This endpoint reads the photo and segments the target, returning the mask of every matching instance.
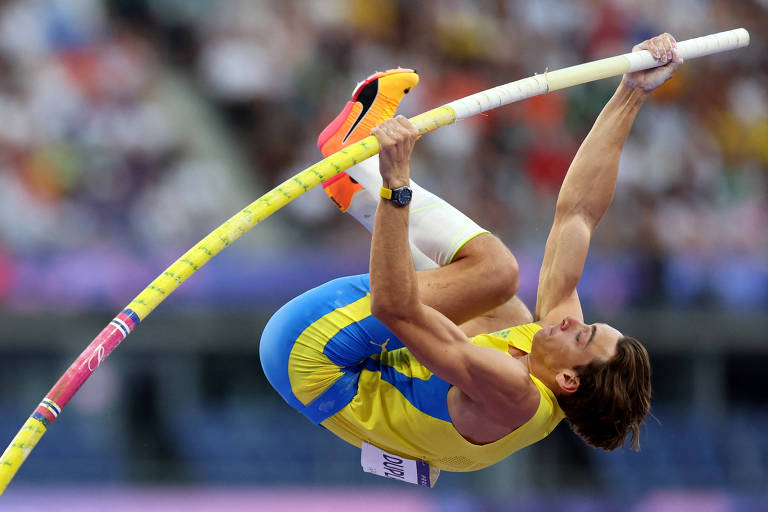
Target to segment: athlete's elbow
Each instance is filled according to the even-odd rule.
[[[593,231],[602,218],[611,202],[610,198],[602,202],[588,202],[578,198],[566,198],[560,197],[557,202],[555,214],[555,223],[568,223],[574,220],[577,220],[589,228],[590,231]]]
[[[376,293],[372,293],[370,304],[371,313],[383,323],[387,325],[406,318],[410,312],[407,302],[400,300],[396,297]]]
[[[382,322],[386,319],[396,319],[406,317],[418,308],[419,302],[418,289],[414,281],[409,283],[404,280],[394,279],[390,276],[380,277],[379,273],[372,273],[370,284],[370,305],[371,313]]]
[[[371,312],[374,316],[380,320],[382,320],[386,317],[391,314],[393,307],[392,301],[387,301],[376,294],[372,292],[370,302],[370,308]]]
[[[464,251],[471,250],[471,254],[464,254],[468,261],[475,261],[474,271],[476,282],[481,285],[485,296],[495,307],[505,303],[516,294],[519,286],[519,265],[511,251],[495,236],[486,236]]]

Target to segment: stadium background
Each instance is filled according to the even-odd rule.
[[[580,292],[589,320],[605,320],[647,342],[654,362],[654,417],[645,428],[643,452],[602,453],[585,447],[563,425],[547,440],[489,469],[471,474],[443,474],[435,491],[422,491],[361,473],[358,451],[310,424],[278,398],[264,379],[258,359],[258,339],[265,320],[287,299],[332,277],[366,271],[369,236],[315,189],[277,213],[207,265],[170,297],[87,382],[35,449],[0,502],[3,510],[31,510],[41,503],[115,510],[217,510],[346,510],[595,510],[667,511],[693,507],[706,511],[765,510],[768,505],[768,399],[764,378],[768,357],[768,53],[762,31],[768,24],[766,0],[603,1],[335,0],[235,1],[193,0],[29,0],[3,2],[0,8],[0,438],[9,441],[44,394],[104,324],[173,260],[241,207],[320,158],[315,137],[343,106],[357,81],[377,70],[400,66],[418,69],[422,83],[404,100],[400,112],[410,116],[473,92],[540,72],[629,51],[633,44],[665,30],[683,39],[743,26],[751,31],[751,47],[689,63],[644,106],[624,152],[615,202],[597,233]],[[413,176],[500,236],[517,253],[522,272],[521,295],[532,306],[537,272],[559,182],[583,137],[618,81],[609,79],[505,107],[434,132],[418,143]]]

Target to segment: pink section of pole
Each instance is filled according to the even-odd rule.
[[[119,327],[110,322],[96,337],[77,358],[51,389],[46,397],[57,405],[59,409],[63,408],[83,383],[110,353],[125,339],[126,335]],[[45,415],[49,421],[54,421],[50,417],[50,411],[41,411],[39,406],[38,411]]]

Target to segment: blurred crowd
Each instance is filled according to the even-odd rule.
[[[720,307],[758,310],[768,305],[768,53],[760,29],[768,25],[768,1],[686,0],[682,1],[582,0],[573,2],[494,0],[273,0],[27,0],[2,3],[0,16],[0,302],[42,304],[61,296],[61,289],[39,285],[39,276],[64,273],[88,255],[108,254],[115,263],[101,269],[108,274],[146,265],[148,255],[184,250],[248,202],[320,159],[315,138],[346,102],[356,82],[375,71],[398,66],[417,68],[422,82],[405,99],[400,112],[411,116],[473,92],[534,74],[629,51],[634,44],[666,30],[681,40],[742,26],[751,30],[753,41],[749,48],[696,60],[656,92],[640,116],[624,151],[615,202],[597,233],[582,292],[588,307],[607,310],[628,306]],[[436,131],[423,139],[414,158],[414,179],[442,196],[498,234],[518,255],[524,272],[521,293],[530,299],[558,187],[576,150],[618,81],[610,79],[514,104]],[[351,252],[365,257],[368,240],[361,231],[338,228],[340,215],[317,189],[270,219],[285,235],[287,258],[305,252]],[[118,283],[107,295],[122,305],[141,283]],[[253,263],[243,257],[227,266],[234,275]],[[81,285],[84,303],[105,293]],[[82,279],[100,288],[87,264]]]

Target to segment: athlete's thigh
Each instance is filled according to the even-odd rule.
[[[260,351],[263,369],[269,381],[288,403],[317,423],[345,405],[356,393],[358,376],[364,361],[384,348],[391,349],[403,346],[395,336],[370,313],[370,298],[368,275],[337,279],[303,294],[282,307],[269,321],[262,336]]]
[[[437,310],[458,325],[468,321],[505,303],[516,294],[518,283],[518,264],[513,255],[499,239],[489,233],[481,233],[467,242],[457,253],[451,263],[438,269],[424,271],[417,273],[421,301]]]

